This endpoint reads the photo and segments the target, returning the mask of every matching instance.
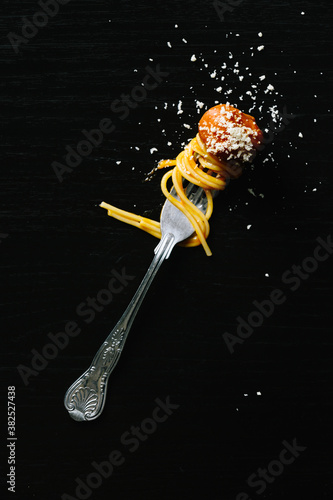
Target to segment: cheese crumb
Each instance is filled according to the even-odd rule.
[[[264,49],[264,45],[260,45],[262,46],[258,46],[257,49],[258,51],[262,51]]]
[[[204,105],[204,103],[198,100],[195,101],[196,103],[197,108],[202,109]]]
[[[196,56],[193,54],[191,57],[191,61],[194,62],[197,60]]]

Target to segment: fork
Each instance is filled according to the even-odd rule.
[[[175,245],[191,236],[194,230],[190,221],[179,209],[168,200],[165,201],[161,214],[161,239],[154,251],[155,255],[142,281],[127,308],[94,357],[90,366],[69,388],[65,395],[64,404],[70,415],[75,421],[87,421],[94,420],[102,413],[105,403],[108,379],[119,359],[132,324],[145,296],[153,280],[163,261],[169,257]],[[203,213],[206,209],[207,201],[202,188],[189,183],[186,189],[186,195]],[[177,199],[174,189],[170,193]]]

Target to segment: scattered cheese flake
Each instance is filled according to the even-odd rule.
[[[204,105],[204,103],[200,101],[196,100],[196,102],[195,100],[197,108],[202,109],[202,108]]]
[[[117,166],[118,165],[121,164],[121,161],[116,161]]]
[[[183,38],[182,41],[185,43],[187,43],[187,40]]]
[[[255,393],[259,396],[261,396],[261,392],[259,391],[258,391]]]
[[[188,129],[191,129],[191,126],[188,124],[184,123],[183,126]]]
[[[216,76],[216,70],[214,70],[210,75],[211,78],[215,78]]]
[[[247,226],[247,230],[249,230],[252,226],[252,224],[248,224]]]
[[[267,77],[264,75],[262,75],[258,78],[262,81]]]
[[[167,44],[171,49],[172,45],[171,44],[168,40]]]
[[[150,154],[154,154],[152,153],[159,150],[155,147],[154,147],[150,149]]]
[[[303,138],[303,134],[300,132],[299,131],[298,137]]]
[[[197,60],[195,55],[193,54],[191,57],[191,61],[194,62]]]
[[[260,37],[264,36],[263,35],[262,32],[259,32],[258,35]]]
[[[260,51],[264,49],[264,45],[260,45],[262,46],[258,46],[257,49],[259,51]]]

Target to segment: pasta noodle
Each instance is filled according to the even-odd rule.
[[[193,247],[201,244],[209,257],[212,253],[206,241],[210,231],[209,220],[213,211],[213,198],[212,191],[220,191],[225,189],[228,179],[240,177],[242,171],[241,162],[236,158],[240,158],[239,151],[239,137],[238,140],[238,151],[236,157],[232,158],[229,150],[223,150],[230,156],[222,155],[212,154],[206,144],[208,141],[203,139],[208,122],[204,120],[205,114],[199,122],[199,132],[179,154],[176,159],[162,160],[158,165],[157,170],[169,167],[174,167],[162,176],[161,183],[161,189],[166,198],[187,216],[193,226],[194,234],[179,245],[187,247]],[[108,211],[108,215],[147,232],[157,238],[161,238],[160,222],[132,213],[102,202],[100,206]],[[207,198],[207,205],[206,212],[202,213],[189,199],[186,195],[186,187],[183,179],[202,188]],[[244,117],[249,117],[228,105],[218,105],[223,107],[224,116],[231,108],[239,113]],[[171,194],[172,187],[178,195],[178,200]],[[231,137],[230,131],[224,131],[224,137]],[[222,111],[217,105],[206,113],[219,108],[220,115]],[[169,189],[168,180],[172,180],[172,185]],[[216,141],[216,128],[213,135]],[[241,128],[233,126],[232,131],[236,128]]]

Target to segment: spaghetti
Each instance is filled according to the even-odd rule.
[[[208,256],[212,254],[206,240],[210,231],[209,220],[213,211],[213,199],[212,192],[224,190],[229,179],[235,179],[241,175],[244,163],[250,161],[254,158],[256,150],[262,139],[262,133],[251,116],[243,113],[237,109],[225,104],[213,107],[204,114],[199,123],[199,132],[179,154],[176,159],[162,160],[158,165],[157,170],[172,167],[174,167],[162,176],[161,183],[161,189],[165,197],[187,216],[194,229],[194,234],[179,245],[190,247],[202,245]],[[102,202],[100,206],[108,211],[108,215],[147,232],[157,238],[161,238],[160,223]],[[202,213],[186,196],[186,188],[183,183],[184,179],[202,188],[207,198],[207,205],[206,212]],[[178,196],[178,200],[173,196],[168,186],[169,179]]]

